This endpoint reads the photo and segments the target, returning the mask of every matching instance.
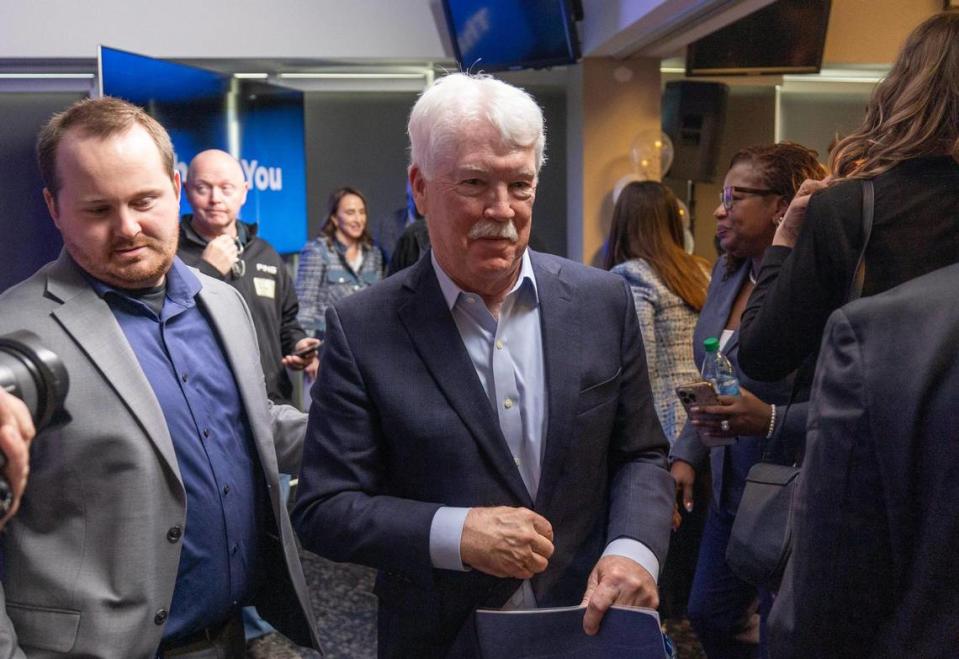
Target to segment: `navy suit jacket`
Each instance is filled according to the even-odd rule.
[[[739,437],[734,444],[710,449],[703,445],[693,425],[688,421],[671,450],[671,458],[686,461],[696,469],[698,477],[706,465],[708,456],[712,474],[712,505],[726,512],[734,514],[739,505],[749,468],[761,459],[766,437]],[[694,361],[701,369],[705,354],[703,342],[708,337],[720,337],[725,327],[733,305],[748,276],[750,262],[746,260],[737,271],[726,276],[726,261],[723,255],[714,266],[705,304],[701,312],[694,334]],[[766,403],[776,404],[778,417],[776,437],[786,440],[791,447],[798,443],[789,439],[801,436],[805,433],[807,402],[794,403],[787,408],[793,383],[793,375],[775,382],[762,382],[754,380],[741,371],[738,360],[740,334],[736,329],[722,350],[736,370],[741,386]]]
[[[805,460],[794,505],[793,554],[770,618],[770,655],[777,657],[954,657],[959,639],[959,519],[955,508],[959,497],[959,321],[959,264],[920,277],[882,294],[856,301],[833,313],[827,324],[813,382]]]
[[[380,569],[375,590],[380,599],[380,651],[389,656],[444,656],[476,607],[501,607],[520,584],[519,580],[495,578],[477,571],[460,572],[432,568],[428,541],[433,515],[440,506],[524,506],[544,515],[553,525],[555,552],[546,571],[531,581],[540,606],[579,604],[590,572],[608,541],[622,536],[636,539],[648,546],[663,563],[668,542],[674,485],[665,468],[666,442],[654,410],[640,332],[631,296],[621,278],[556,257],[530,252],[540,299],[548,400],[548,422],[541,481],[535,501],[526,490],[498,424],[497,417],[468,356],[428,258],[369,289],[338,302],[327,314],[328,331],[319,377],[314,389],[298,497],[293,517],[305,546],[331,559],[366,564]]]

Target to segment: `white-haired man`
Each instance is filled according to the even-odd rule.
[[[524,91],[488,77],[453,74],[438,81],[419,98],[410,116],[411,162],[409,176],[418,209],[426,215],[433,253],[410,269],[329,309],[324,365],[315,388],[294,520],[305,545],[333,559],[364,563],[378,568],[379,644],[381,656],[471,656],[474,652],[471,612],[480,607],[527,608],[588,603],[583,628],[593,634],[611,603],[657,605],[655,577],[666,550],[673,500],[665,459],[666,443],[653,406],[633,301],[621,282],[603,272],[526,249],[544,142],[542,111]]]

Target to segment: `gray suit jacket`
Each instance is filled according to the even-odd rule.
[[[182,542],[167,530],[186,523],[186,501],[172,442],[162,412],[132,350],[107,304],[94,291],[65,251],[29,279],[0,295],[0,335],[20,328],[32,331],[64,361],[72,384],[64,405],[69,421],[42,431],[32,445],[30,479],[20,512],[9,525],[3,543],[5,615],[0,617],[0,656],[71,656],[127,658],[152,656],[162,638],[162,623],[172,598]],[[277,524],[263,530],[272,541],[264,543],[263,565],[276,570],[256,601],[262,612],[304,643],[317,643],[313,618],[289,520],[278,494],[277,469],[297,473],[304,430],[304,415],[292,408],[272,405],[266,398],[254,328],[242,299],[230,286],[199,274],[203,287],[198,299],[221,340],[247,412]]]
[[[769,620],[770,656],[778,658],[830,657],[955,657],[959,630],[959,516],[955,513],[959,494],[959,306],[959,264],[926,275],[881,294],[850,303],[830,315],[816,367],[809,414],[807,451],[793,505],[793,551]]]
[[[428,540],[433,515],[440,506],[523,506],[539,512],[553,524],[556,550],[546,571],[531,580],[540,606],[578,605],[589,574],[608,541],[625,536],[645,543],[663,563],[668,540],[675,487],[665,468],[666,442],[654,409],[640,333],[631,295],[620,277],[552,256],[532,253],[532,263],[539,293],[548,403],[548,418],[541,481],[534,501],[527,491],[446,303],[429,258],[368,289],[339,302],[327,312],[328,332],[319,379],[312,392],[313,404],[294,520],[304,545],[332,559],[363,563],[381,569],[375,590],[380,599],[380,652],[386,656],[441,656],[447,652],[477,607],[501,607],[521,583],[484,574],[432,569]]]

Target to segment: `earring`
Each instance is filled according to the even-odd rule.
[[[784,219],[784,215],[779,215],[781,216],[775,217],[773,218],[773,222],[777,227],[782,224],[782,223]]]

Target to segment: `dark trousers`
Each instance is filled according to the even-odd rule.
[[[716,506],[710,505],[701,543],[699,556],[688,607],[688,616],[697,635],[710,659],[748,659],[765,656],[765,621],[771,606],[771,596],[738,578],[729,568],[724,558],[734,518],[731,513],[718,510]],[[758,599],[761,624],[759,646],[735,638],[748,627],[752,610]]]
[[[659,576],[660,604],[659,611],[661,619],[678,619],[686,616],[687,606],[698,559],[701,541],[709,507],[711,484],[708,469],[704,469],[702,474],[698,473],[694,485],[694,496],[695,506],[692,512],[686,512],[680,504],[681,526],[671,534],[667,556]]]
[[[174,643],[172,647],[161,646],[160,650],[157,655],[158,659],[241,659],[245,658],[246,646],[243,624],[241,617],[238,613],[230,618],[223,626],[215,630],[199,632],[178,643]]]

